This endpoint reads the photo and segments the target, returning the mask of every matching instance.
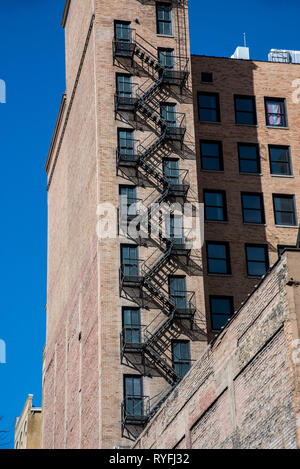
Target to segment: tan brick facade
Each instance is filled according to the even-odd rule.
[[[300,408],[299,393],[300,380],[299,369],[299,333],[300,329],[299,302],[299,286],[300,274],[299,265],[300,251],[287,251],[248,299],[244,305],[215,341],[208,348],[149,424],[134,446],[135,449],[189,449],[295,449],[300,447],[299,412]]]
[[[227,241],[230,245],[231,266],[232,272],[230,276],[207,275],[206,248],[203,249],[206,307],[208,319],[208,328],[211,329],[209,295],[225,295],[234,297],[234,310],[238,309],[240,305],[258,282],[258,278],[252,278],[247,275],[245,248],[246,243],[267,245],[268,249],[270,266],[278,259],[278,245],[296,246],[298,231],[298,225],[291,227],[275,225],[272,194],[286,194],[295,196],[296,213],[299,221],[300,209],[299,179],[300,175],[299,156],[300,151],[298,130],[300,124],[299,107],[295,85],[295,80],[299,79],[300,69],[299,65],[241,60],[199,56],[192,56],[193,83],[196,143],[198,160],[198,180],[200,200],[203,201],[203,190],[222,190],[226,192],[228,220],[219,222],[207,221],[205,225],[205,239],[211,241]],[[211,140],[223,142],[224,171],[202,171],[200,160],[200,140]],[[243,223],[241,200],[241,192],[262,193],[264,202],[265,224],[252,224]],[[221,119],[219,123],[207,123],[199,121],[197,92],[219,93]],[[290,147],[292,170],[292,176],[271,175],[270,169],[268,145],[281,145]],[[239,171],[238,143],[255,143],[259,145],[261,169],[259,174],[244,174]],[[236,125],[235,118],[234,95],[255,96],[257,117],[257,125]],[[272,128],[266,125],[265,97],[282,98],[286,100],[286,107],[288,124],[288,128]],[[213,74],[213,83],[202,83],[201,72]]]

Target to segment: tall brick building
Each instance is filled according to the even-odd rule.
[[[47,162],[49,223],[48,265],[47,331],[43,379],[43,448],[107,448],[128,446],[165,399],[206,345],[206,329],[201,253],[191,241],[177,208],[171,211],[168,232],[146,238],[138,235],[99,237],[101,221],[107,206],[111,215],[123,210],[140,199],[146,209],[141,216],[141,227],[147,214],[155,229],[160,227],[162,214],[151,210],[152,203],[176,204],[179,208],[188,203],[193,207],[191,213],[196,212],[198,199],[196,158],[194,143],[194,122],[187,4],[180,0],[158,2],[150,0],[74,0],[66,2],[63,22],[66,38],[66,93],[63,98]],[[126,213],[126,225],[132,214]],[[128,196],[124,204],[121,196]]]
[[[211,338],[219,328],[226,323],[232,312],[238,308],[272,264],[276,261],[284,246],[296,247],[300,206],[300,172],[299,161],[300,147],[298,130],[300,121],[298,93],[300,65],[292,62],[292,55],[279,51],[270,55],[270,60],[280,60],[280,62],[244,60],[199,56],[192,56],[192,65],[195,118],[195,129],[198,163],[199,200],[205,203],[205,243],[203,250],[204,283],[209,334]]]
[[[298,168],[294,156],[298,150],[297,131],[299,116],[291,97],[294,90],[291,85],[299,69],[296,65],[190,56],[187,1],[183,0],[67,0],[63,17],[66,40],[66,92],[63,97],[47,161],[49,222],[48,252],[47,332],[43,373],[43,448],[99,448],[128,447],[168,397],[206,347],[207,342],[230,318],[233,312],[275,260],[282,245],[296,245]],[[203,249],[192,243],[179,209],[189,202],[195,215],[199,199],[205,206],[205,243]],[[131,232],[125,237],[124,230],[133,219],[138,219],[137,228],[154,227],[149,238]],[[165,211],[174,203],[166,233],[162,230],[162,211],[151,211],[153,202],[163,204]],[[104,237],[106,220],[116,232],[114,236]]]

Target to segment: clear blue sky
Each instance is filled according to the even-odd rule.
[[[45,339],[46,267],[46,181],[44,166],[62,94],[65,88],[64,73],[64,35],[60,23],[65,0],[0,0],[0,79],[5,79],[7,86],[7,104],[0,104],[0,152],[2,164],[0,175],[1,242],[0,246],[1,258],[0,285],[1,290],[0,337],[7,343],[7,365],[0,364],[0,413],[4,418],[0,425],[0,430],[11,428],[6,441],[2,443],[0,434],[0,446],[12,447],[14,419],[21,413],[28,392],[34,394],[36,407],[41,404],[41,383],[42,355]],[[238,45],[243,45],[243,33],[246,31],[252,59],[266,60],[268,51],[272,48],[300,49],[299,27],[300,7],[299,0],[236,0],[203,2],[199,0],[190,0],[190,9],[192,53],[220,56],[230,56]]]

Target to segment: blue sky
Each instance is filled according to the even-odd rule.
[[[1,294],[0,325],[0,339],[5,340],[7,347],[7,364],[0,364],[0,415],[4,417],[0,424],[0,430],[11,429],[5,441],[0,441],[0,447],[12,447],[14,420],[21,411],[28,393],[34,394],[34,405],[41,405],[41,386],[42,352],[45,341],[46,263],[47,206],[46,201],[46,179],[44,166],[62,94],[65,90],[64,71],[64,35],[60,23],[65,0],[0,0],[0,79],[5,80],[7,87],[7,104],[0,104],[0,138],[1,172],[0,208],[1,212],[0,250],[1,256],[0,284]],[[300,49],[298,26],[300,14],[300,4],[298,0],[234,0],[207,2],[190,0],[190,8],[192,53],[221,56],[230,56],[238,45],[243,45],[243,33],[246,32],[252,59],[266,60],[268,51],[272,48]]]

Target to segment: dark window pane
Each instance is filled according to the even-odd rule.
[[[259,195],[251,194],[242,194],[243,219],[244,223],[264,223],[264,216],[262,196],[258,194]]]
[[[190,360],[190,346],[189,342],[183,341],[173,341],[172,344],[172,348],[173,366],[176,373],[180,378],[183,378],[190,368],[191,363]]]
[[[201,145],[201,153],[207,156],[209,156],[218,157],[220,152],[220,147],[218,143],[206,143],[202,142]]]
[[[209,93],[199,93],[198,95],[199,117],[200,121],[204,121],[215,122],[219,121],[219,110],[218,95]]]
[[[261,263],[249,261],[248,264],[248,274],[252,276],[261,276],[265,274],[266,272],[266,268],[265,263]]]
[[[244,96],[246,97],[235,97],[236,124],[247,125],[255,125],[256,123],[256,115],[254,98],[252,97],[248,97]]]
[[[211,73],[202,72],[201,75],[201,81],[207,83],[212,83],[213,81],[213,74]]]
[[[260,172],[259,153],[258,146],[256,145],[239,144],[238,148],[239,152],[239,158],[240,172],[258,173]]]
[[[270,162],[271,174],[290,175],[291,175],[290,155],[289,148],[290,147],[271,147],[269,148],[270,156]]]
[[[265,248],[263,247],[259,247],[253,246],[255,247],[247,247],[247,256],[249,261],[260,261],[264,262],[265,260]]]
[[[254,125],[255,123],[255,118],[253,114],[249,113],[236,112],[237,119],[237,123],[239,124],[250,125]]]
[[[225,196],[223,192],[216,192],[204,191],[205,213],[205,219],[212,221],[223,221],[226,219],[225,200]]]
[[[212,109],[200,109],[200,120],[203,121],[216,122],[217,120],[217,111]]]
[[[252,98],[236,98],[236,110],[239,111],[244,111],[253,112],[254,108],[254,106]]]
[[[201,163],[202,169],[209,170],[217,170],[215,171],[223,170],[223,159],[221,143],[219,142],[207,142],[204,141],[200,142],[201,154]]]
[[[228,273],[227,264],[226,260],[223,260],[209,259],[208,263],[209,269],[209,273],[215,273],[224,274]]]
[[[216,297],[210,296],[210,305],[211,315],[212,329],[217,330],[221,329],[228,321],[228,319],[232,316],[233,312],[233,297]]]
[[[200,95],[199,100],[200,106],[212,109],[216,109],[216,96],[212,95]]]
[[[207,243],[208,272],[213,273],[226,274],[230,273],[229,257],[229,253],[227,244],[223,244]]]
[[[293,196],[286,196],[273,196],[274,204],[275,218],[275,222],[277,225],[281,225],[296,226],[296,218],[294,198]]]
[[[265,246],[246,246],[246,251],[247,265],[248,275],[253,276],[261,276],[265,274],[268,268],[268,261],[267,250]]]

